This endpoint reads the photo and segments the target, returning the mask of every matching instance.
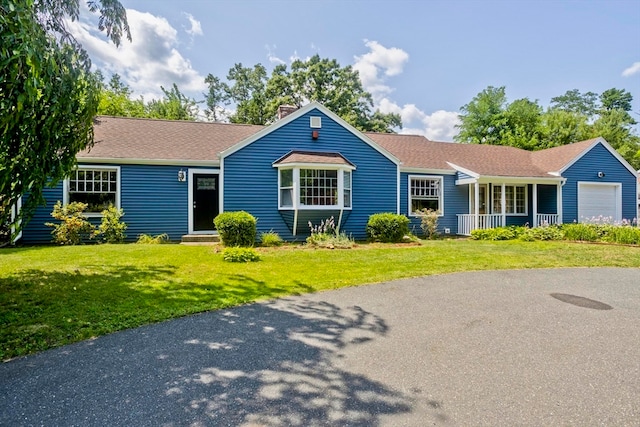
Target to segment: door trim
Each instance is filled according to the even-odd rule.
[[[188,177],[187,181],[188,189],[188,202],[187,206],[188,216],[188,234],[210,234],[215,233],[215,229],[207,230],[201,230],[195,231],[194,228],[193,205],[193,201],[194,197],[193,192],[193,184],[194,174],[215,174],[220,175],[220,170],[221,169],[198,169],[188,168]],[[218,178],[220,181],[220,176]]]

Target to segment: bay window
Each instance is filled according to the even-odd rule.
[[[351,168],[321,168],[299,167],[280,167],[279,172],[279,209],[306,209],[343,208],[350,209],[352,202],[352,176]]]

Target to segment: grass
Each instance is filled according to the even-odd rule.
[[[204,311],[219,309],[262,299],[417,276],[474,270],[601,266],[640,267],[640,247],[546,242],[442,240],[424,242],[420,245],[363,245],[347,250],[318,250],[286,245],[280,248],[259,248],[261,261],[250,263],[224,263],[221,253],[211,246],[153,245],[95,245],[85,246],[14,248],[0,250],[0,359],[4,360],[128,328]]]

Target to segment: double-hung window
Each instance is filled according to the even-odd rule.
[[[84,213],[91,214],[99,214],[110,205],[112,205],[119,208],[120,203],[119,198],[119,182],[120,168],[111,166],[80,166],[73,171],[65,182],[65,203],[81,202],[89,205]]]
[[[442,177],[430,176],[409,176],[409,205],[411,215],[420,215],[424,209],[429,209],[438,212],[441,216],[443,213],[443,181]]]
[[[505,185],[504,187],[505,213],[513,215],[523,215],[527,213],[526,206],[527,206],[526,199],[526,187],[523,185]],[[493,185],[493,213],[498,214],[502,213],[502,185]]]

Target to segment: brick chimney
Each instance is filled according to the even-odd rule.
[[[278,107],[278,119],[281,119],[294,112],[297,110],[297,107],[290,105],[282,105]]]

